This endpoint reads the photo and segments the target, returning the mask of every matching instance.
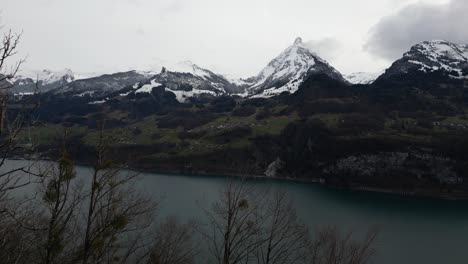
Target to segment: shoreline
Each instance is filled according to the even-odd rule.
[[[407,197],[412,199],[417,198],[428,198],[449,201],[464,201],[468,200],[468,193],[445,193],[439,192],[429,189],[420,189],[408,190],[385,188],[356,184],[353,186],[348,186],[332,184],[327,183],[325,179],[319,178],[299,178],[271,176],[247,174],[233,173],[209,173],[205,171],[201,171],[189,172],[181,170],[161,170],[146,168],[138,168],[134,166],[128,166],[123,168],[125,169],[141,173],[160,174],[166,174],[178,176],[193,177],[230,177],[250,179],[272,180],[314,185],[336,190],[354,191],[355,192],[385,194],[402,197]],[[81,161],[75,161],[74,163],[79,166],[92,166],[91,164]],[[13,157],[9,160],[28,160],[33,160],[21,157]],[[43,157],[36,161],[53,161],[52,159]]]

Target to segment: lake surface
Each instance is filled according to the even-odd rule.
[[[265,179],[253,179],[248,181],[255,189],[274,188],[281,188],[286,189],[293,200],[299,216],[301,220],[312,228],[324,225],[335,225],[343,230],[353,230],[360,234],[372,227],[378,227],[380,231],[376,244],[377,254],[374,259],[374,263],[389,264],[411,264],[420,263],[429,264],[452,263],[468,263],[468,202],[462,201],[445,201],[433,199],[409,198],[377,193],[367,193],[329,189],[317,185]],[[229,180],[224,177],[190,176],[142,173],[137,188],[157,198],[164,197],[160,216],[176,215],[182,220],[203,219],[203,214],[199,206],[207,207],[218,198],[219,193]],[[85,167],[79,167],[77,171],[79,175],[85,177],[90,174],[90,169]],[[12,166],[26,163],[24,161],[12,161],[7,165]]]

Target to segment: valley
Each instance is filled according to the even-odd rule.
[[[373,0],[345,1],[293,0],[199,1],[177,0],[98,0],[64,1],[2,0],[0,7],[0,227],[0,264],[398,264],[439,264],[464,263],[468,257],[468,51],[468,0]]]
[[[46,92],[20,96],[10,108],[40,102],[34,126],[20,134],[21,144],[37,146],[36,153],[45,158],[52,158],[65,131],[75,159],[85,165],[89,160],[101,134],[112,141],[112,157],[136,169],[157,172],[172,172],[188,174],[216,174],[261,176],[318,182],[334,187],[367,190],[377,190],[454,199],[466,199],[468,192],[466,179],[468,136],[468,88],[464,80],[466,55],[453,45],[438,41],[415,46],[374,82],[367,80],[362,84],[351,84],[316,54],[306,48],[299,37],[295,42],[263,69],[257,77],[233,82],[222,76],[188,62],[179,65],[180,72],[164,68],[160,73],[142,75],[137,71],[79,80]],[[456,54],[437,51],[452,47]],[[439,60],[439,64],[420,65]]]

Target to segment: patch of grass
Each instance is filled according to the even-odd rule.
[[[254,136],[269,134],[276,135],[280,134],[283,129],[290,123],[294,121],[299,119],[298,114],[295,112],[287,116],[273,116],[260,120],[256,120],[255,115],[245,117],[231,116],[226,116],[220,117],[216,119],[211,122],[204,125],[193,130],[195,132],[205,131],[207,135],[213,135],[219,131],[228,130],[240,127],[251,127],[253,131]]]
[[[313,119],[317,119],[321,121],[329,128],[334,128],[338,127],[338,125],[343,119],[343,115],[338,113],[328,113],[326,114],[316,114],[312,116]]]
[[[450,116],[452,117],[448,117],[442,121],[443,123],[456,124],[468,124],[468,120],[464,119],[464,117],[462,116]]]
[[[88,131],[87,127],[81,126],[76,125],[71,127],[66,127],[60,124],[47,124],[42,126],[27,127],[22,130],[18,136],[18,139],[23,143],[31,143],[35,145],[50,144],[62,138],[65,131],[68,133],[68,137],[73,137],[83,135],[87,133]]]
[[[229,144],[229,147],[235,149],[243,149],[248,148],[251,144],[250,140],[247,138],[242,138],[234,141]]]
[[[165,142],[168,143],[173,143],[177,144],[181,142],[177,135],[180,129],[162,129],[158,128],[156,122],[159,117],[157,116],[150,116],[138,121],[130,124],[125,127],[105,130],[103,132],[106,137],[113,137],[117,141],[114,143],[123,144],[131,144],[146,145]],[[84,140],[87,144],[94,145],[98,142],[100,131],[95,130],[87,134]],[[155,134],[161,135],[158,137],[154,137]]]
[[[114,112],[110,112],[106,114],[108,118],[117,119],[117,120],[126,119],[128,118],[128,113],[123,111],[112,111]]]
[[[299,115],[295,112],[287,116],[273,116],[266,119],[264,119],[256,123],[252,128],[255,136],[266,135],[266,134],[273,135],[279,135],[286,126],[290,123],[299,119]]]

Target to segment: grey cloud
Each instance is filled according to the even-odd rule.
[[[341,42],[334,38],[326,38],[319,40],[315,40],[309,41],[305,43],[309,48],[322,58],[328,61],[331,61],[335,59],[339,54],[340,50],[342,46]]]
[[[141,27],[138,27],[136,30],[136,34],[141,36],[145,36],[146,34],[145,30]]]
[[[413,45],[426,40],[442,39],[453,42],[463,44],[468,44],[468,30],[466,30],[468,23],[468,1],[464,0],[453,0],[448,3],[441,5],[433,5],[421,3],[410,5],[402,9],[398,12],[390,16],[384,17],[373,27],[369,33],[369,37],[364,47],[367,52],[385,59],[393,60],[400,57],[405,52]]]

